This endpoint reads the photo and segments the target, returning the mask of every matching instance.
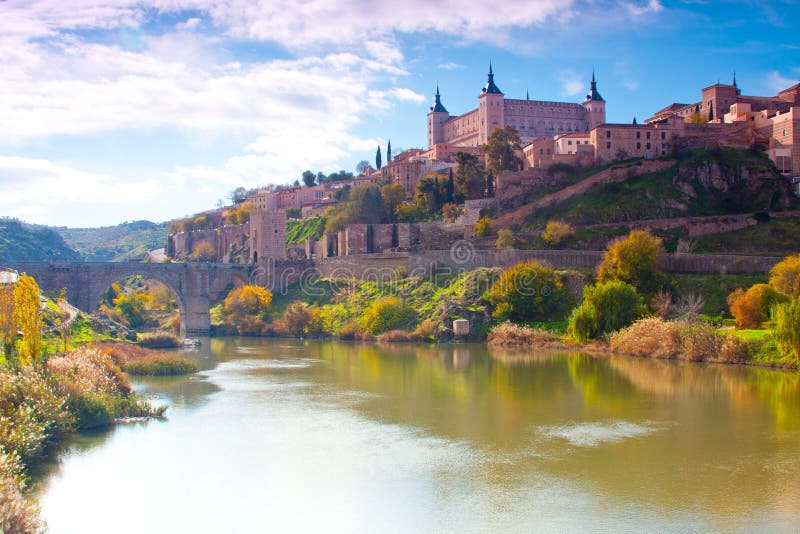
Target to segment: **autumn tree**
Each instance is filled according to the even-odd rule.
[[[789,256],[774,266],[770,272],[770,277],[769,284],[778,291],[793,297],[800,297],[800,254]]]
[[[11,360],[13,353],[18,330],[15,320],[14,307],[14,284],[6,283],[8,284],[0,284],[0,341],[7,361]]]
[[[512,231],[507,229],[502,229],[498,231],[498,236],[496,242],[496,248],[499,249],[513,248],[515,244],[515,239]]]
[[[731,314],[736,321],[736,327],[740,329],[747,328],[759,328],[769,318],[771,309],[774,305],[790,301],[789,297],[766,284],[755,284],[746,291],[738,289],[729,295],[727,300]]]
[[[627,237],[617,240],[610,244],[598,269],[598,283],[614,280],[618,280],[633,285],[639,293],[647,298],[654,296],[663,284],[664,276],[659,264],[664,252],[662,240],[645,230],[634,230]]]
[[[22,335],[18,351],[19,361],[24,365],[33,362],[39,355],[41,348],[41,335],[42,325],[41,312],[40,289],[34,278],[21,273],[14,288],[14,304],[13,319]]]
[[[202,241],[195,247],[190,257],[190,259],[194,261],[209,262],[216,260],[216,249],[210,242],[206,241]]]
[[[550,220],[547,224],[544,231],[540,237],[546,243],[551,246],[557,246],[570,236],[574,234],[575,230],[567,223],[555,220]]]
[[[481,147],[482,151],[486,155],[487,167],[491,172],[498,173],[505,171],[516,171],[521,169],[522,165],[522,161],[515,153],[521,149],[521,140],[516,129],[509,125],[502,128],[496,128],[490,135],[486,144]]]
[[[223,312],[229,318],[235,321],[243,318],[247,316],[252,316],[261,319],[265,319],[269,311],[272,300],[272,294],[268,289],[254,285],[246,285],[241,287],[233,289],[226,297],[223,303]]]

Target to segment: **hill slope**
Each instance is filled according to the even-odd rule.
[[[148,221],[132,221],[113,226],[96,228],[72,228],[60,227],[54,228],[63,238],[65,242],[77,251],[85,259],[89,261],[140,261],[149,250],[164,247],[167,239],[167,223],[155,223]]]
[[[29,224],[15,219],[0,218],[0,264],[4,261],[33,261],[56,260],[81,260],[80,255],[68,245],[60,235],[49,227]]]

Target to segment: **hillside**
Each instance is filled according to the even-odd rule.
[[[4,261],[31,261],[54,260],[80,260],[80,255],[68,245],[60,235],[49,227],[29,224],[15,219],[5,218],[0,218],[0,265]]]
[[[63,238],[66,243],[74,249],[87,261],[140,261],[149,250],[164,247],[167,239],[167,223],[153,223],[149,221],[132,221],[113,226],[96,228],[74,228],[58,227],[54,228]]]

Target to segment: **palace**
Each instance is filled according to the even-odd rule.
[[[605,101],[598,92],[595,77],[593,72],[589,93],[583,103],[554,102],[525,99],[507,99],[494,80],[494,75],[490,64],[487,82],[478,97],[478,107],[459,116],[451,116],[442,103],[438,86],[436,92],[435,101],[427,116],[427,137],[429,150],[442,150],[439,145],[447,145],[455,147],[479,147],[486,143],[492,130],[510,125],[516,129],[524,145],[541,136],[553,137],[557,135],[588,131],[605,122]]]

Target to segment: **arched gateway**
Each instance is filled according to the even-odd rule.
[[[85,312],[91,312],[96,309],[103,292],[115,282],[137,274],[160,280],[175,293],[180,307],[182,335],[208,335],[210,328],[210,308],[213,303],[222,299],[234,287],[246,284],[256,270],[255,265],[206,263],[149,263],[127,262],[23,262],[7,263],[3,265],[35,277],[42,290],[55,291],[66,288],[68,301]]]

